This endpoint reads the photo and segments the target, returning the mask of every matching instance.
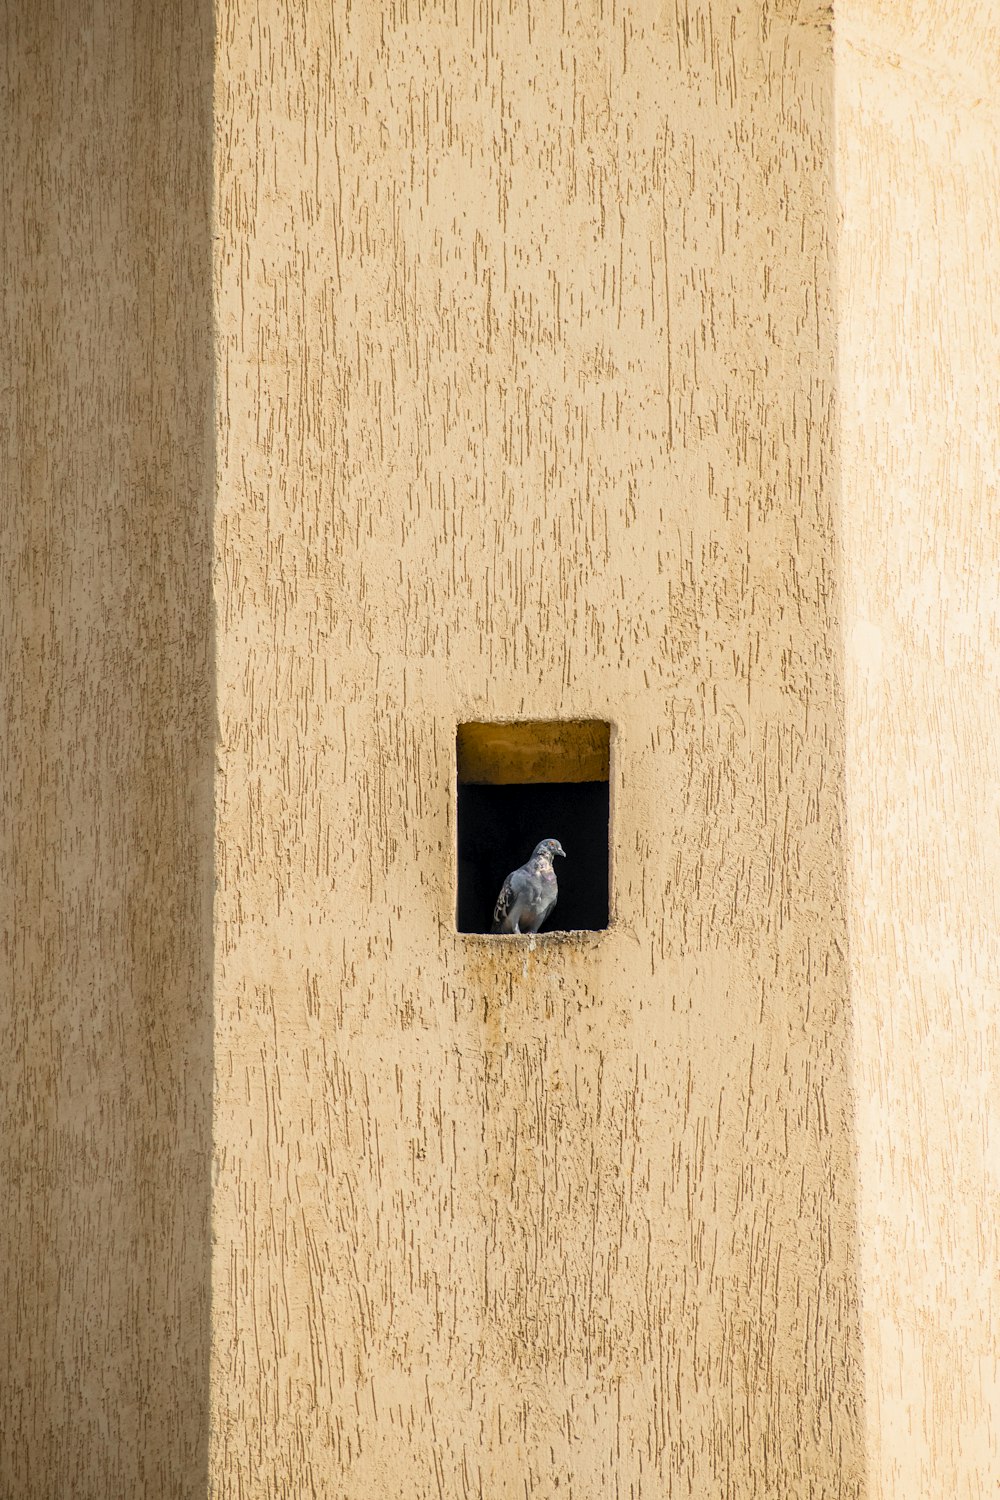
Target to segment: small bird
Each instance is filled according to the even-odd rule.
[[[529,861],[508,875],[495,905],[492,933],[536,933],[556,903],[558,889],[552,861],[555,855],[566,857],[559,840],[548,838],[537,844]]]

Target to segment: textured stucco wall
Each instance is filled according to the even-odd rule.
[[[18,1496],[603,1497],[986,1497],[997,1489],[996,1057],[997,595],[997,22],[988,0],[840,0],[835,35],[822,0],[322,3],[316,0],[24,3],[3,12],[3,370],[0,630],[4,1073],[0,1495]],[[454,932],[454,731],[458,721],[564,716],[613,723],[613,927],[527,946]]]
[[[212,9],[198,4],[12,3],[0,11],[1,146],[0,427],[0,1050],[3,1084],[0,1240],[0,1493],[8,1500],[203,1495],[207,1461],[211,1054],[211,520],[214,490],[210,251]]]
[[[837,176],[842,206],[838,309],[843,470],[852,1005],[856,1017],[861,1269],[870,1495],[877,1497],[995,1496],[1000,1485],[1000,1103],[1000,980],[1000,840],[1000,500],[1000,255],[1000,13],[992,2],[859,4],[837,8]]]
[[[458,1496],[859,1495],[864,1425],[854,1279],[856,1156],[850,1113],[836,535],[837,450],[831,42],[827,17],[772,5],[329,5],[230,2],[220,12],[217,83],[219,889],[217,911],[212,1473],[219,1495]],[[564,716],[614,722],[613,929],[525,948],[454,933],[454,729],[463,719]]]

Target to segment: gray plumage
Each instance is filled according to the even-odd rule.
[[[507,876],[496,903],[492,928],[492,933],[536,933],[557,902],[558,889],[552,861],[556,855],[565,857],[565,852],[557,839],[545,839],[536,846],[530,860]]]

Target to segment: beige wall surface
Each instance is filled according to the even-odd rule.
[[[3,496],[0,502],[0,1048],[3,1061],[0,1246],[0,1493],[8,1500],[199,1495],[206,1486],[210,1204],[212,787],[210,654],[213,462],[210,232],[212,11],[198,4],[12,3],[0,11],[2,162],[0,363]]]
[[[997,1485],[997,855],[997,468],[998,22],[987,0],[841,0],[835,32],[824,0],[386,0],[185,0],[23,4],[4,11],[3,420],[0,633],[5,1108],[0,1496],[575,1498],[988,1497]],[[612,722],[612,924],[608,932],[498,941],[455,932],[455,726],[513,718]]]
[[[775,5],[292,4],[231,2],[220,8],[216,87],[219,477],[217,603],[220,739],[211,1477],[217,1494],[449,1497],[861,1495],[864,1427],[855,1280],[856,1152],[849,1107],[843,771],[834,507],[838,482],[829,17]],[[524,946],[454,932],[454,731],[459,720],[604,717],[613,723],[613,928]]]
[[[851,998],[856,1019],[861,1271],[870,1493],[873,1497],[996,1496],[1000,1482],[1000,1117],[1000,985],[998,973],[1000,666],[1000,258],[1000,13],[993,3],[911,1],[908,5],[852,3],[837,7],[838,184],[842,207],[839,283],[849,811]]]

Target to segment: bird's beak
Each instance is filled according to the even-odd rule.
[[[566,857],[565,851],[559,843],[556,848],[554,852],[559,855]]]

